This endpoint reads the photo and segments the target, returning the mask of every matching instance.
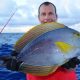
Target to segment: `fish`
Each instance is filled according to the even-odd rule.
[[[54,22],[49,22],[51,23],[46,23],[40,24],[35,26],[27,32],[21,37],[20,38],[16,43],[14,46],[15,51],[18,53],[20,53],[20,51],[25,47],[23,46],[27,45],[27,43],[28,43],[37,37],[46,32],[59,28],[63,28],[65,26],[62,24]]]
[[[48,75],[56,71],[58,67],[59,67],[67,62],[71,59],[75,57],[76,57],[80,56],[80,32],[77,31],[72,29],[65,26],[64,27],[55,29],[53,30],[48,31],[38,36],[25,45],[20,52],[17,57],[17,60],[22,61],[22,63],[19,68],[19,71],[21,71],[25,73],[29,73],[34,75],[43,76]]]

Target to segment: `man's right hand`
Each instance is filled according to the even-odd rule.
[[[0,58],[3,62],[3,65],[6,66],[7,69],[14,71],[18,71],[19,67],[22,62],[18,61],[17,60],[15,56],[4,56]]]

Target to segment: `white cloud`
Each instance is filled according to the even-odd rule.
[[[79,11],[80,9],[80,1],[78,0],[74,3],[76,3],[75,6]]]
[[[29,24],[34,24],[38,22],[37,19],[37,14],[39,5],[43,2],[47,0],[0,0],[0,12],[1,10],[0,15],[0,24],[5,23],[5,21],[7,21],[10,16],[11,16],[12,12],[14,12],[17,7],[18,9],[16,12],[16,13],[12,18],[9,24],[24,24],[22,23]],[[79,7],[80,3],[80,0],[48,0],[46,1],[50,1],[52,2],[56,5],[59,18],[60,22],[66,23],[73,24],[76,22],[77,24],[80,20],[79,21],[80,17],[80,5]],[[5,18],[6,20],[4,20]]]
[[[1,32],[4,33],[23,33],[28,31],[34,27],[29,25],[27,26],[20,26],[16,27],[14,26],[10,27],[12,26],[5,27],[3,31]],[[0,33],[1,31],[3,27],[0,27]]]
[[[20,9],[16,12],[24,18],[28,18],[27,12],[26,14],[25,12],[26,11],[24,11]]]
[[[71,28],[80,32],[80,23],[77,24],[69,26]]]
[[[1,5],[0,3],[0,10],[4,10],[6,6],[4,0],[0,1]]]
[[[63,7],[68,16],[72,14],[69,8],[69,0],[64,0],[62,4],[63,4]]]
[[[12,0],[15,1],[16,5],[19,7],[23,6],[28,4],[27,0]]]

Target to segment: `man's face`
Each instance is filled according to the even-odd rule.
[[[53,5],[51,4],[47,5],[42,5],[40,8],[40,12],[38,18],[39,16],[39,20],[41,23],[52,22],[56,22],[57,20],[57,14],[55,13],[55,9]]]

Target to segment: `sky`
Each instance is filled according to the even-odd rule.
[[[37,19],[38,12],[38,8],[41,3],[47,1],[45,0],[0,0],[0,25],[5,25],[6,23],[13,13],[15,13],[11,19],[8,25],[34,25],[39,24],[38,17]],[[62,23],[66,25],[70,25],[79,24],[80,22],[80,0],[46,0],[49,1],[55,4],[56,8],[57,8],[58,18],[58,22]]]

